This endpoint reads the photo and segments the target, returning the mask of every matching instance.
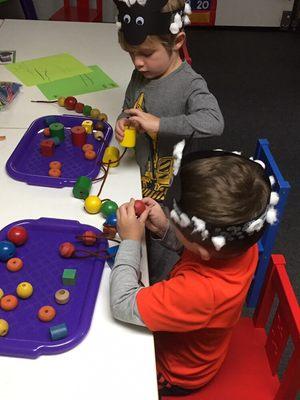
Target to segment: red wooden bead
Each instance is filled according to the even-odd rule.
[[[40,150],[42,155],[46,157],[49,157],[54,155],[55,147],[55,143],[52,141],[54,140],[46,139],[48,140],[43,140],[40,144]]]
[[[87,136],[85,128],[82,126],[74,126],[71,128],[71,132],[72,144],[77,147],[82,147],[86,142],[86,136]]]
[[[82,241],[85,245],[90,246],[94,245],[96,243],[97,239],[97,237],[95,233],[91,231],[87,231],[83,233],[82,237]]]
[[[146,207],[143,201],[141,200],[136,200],[134,204],[135,213],[138,218],[144,211],[145,211]]]
[[[83,112],[84,104],[79,102],[77,102],[75,106],[75,111],[78,113],[82,114]]]
[[[17,246],[19,246],[23,244],[27,241],[28,237],[28,234],[26,229],[22,226],[12,226],[14,227],[10,228],[7,234],[7,239],[13,243]]]
[[[84,155],[86,159],[90,160],[94,160],[96,157],[96,152],[93,150],[88,150],[86,151],[85,151]]]
[[[70,96],[65,99],[64,105],[67,110],[74,110],[77,103],[77,101],[75,97],[71,96]]]
[[[43,133],[45,137],[50,137],[51,135],[51,133],[49,127],[48,127],[44,129]]]
[[[66,258],[70,258],[75,252],[75,247],[72,243],[68,242],[63,242],[59,247],[59,252],[62,257]]]

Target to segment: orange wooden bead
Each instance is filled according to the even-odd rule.
[[[48,305],[40,308],[38,312],[38,317],[41,321],[46,322],[53,320],[56,315],[56,311],[53,306]]]
[[[51,168],[49,171],[49,176],[54,177],[60,177],[61,175],[61,170],[56,168]]]
[[[18,300],[16,296],[12,295],[6,295],[2,297],[0,301],[0,305],[3,310],[8,311],[12,310],[16,308],[18,304]]]
[[[50,137],[51,135],[50,129],[48,127],[44,129],[43,133],[45,137]]]
[[[8,260],[6,266],[9,271],[15,272],[20,270],[23,266],[23,262],[20,258],[16,257],[15,257]]]
[[[86,145],[85,143],[82,147],[83,152],[85,152],[89,150],[94,150],[94,148],[93,144],[92,144],[87,143]]]
[[[84,154],[85,158],[89,160],[94,160],[96,158],[96,154],[95,151],[91,150],[87,150]]]
[[[59,171],[62,167],[62,163],[58,161],[53,161],[49,163],[49,168],[52,169],[59,169]]]

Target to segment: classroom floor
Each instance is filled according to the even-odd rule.
[[[227,28],[207,29],[190,27],[187,32],[187,43],[193,68],[205,78],[211,91],[217,98],[225,120],[225,131],[221,137],[201,140],[199,146],[206,148],[219,148],[245,151],[246,154],[252,155],[258,138],[268,138],[272,152],[285,179],[289,181],[291,189],[277,238],[274,251],[285,254],[287,262],[287,269],[297,295],[300,301],[300,246],[298,241],[300,237],[300,85],[300,34],[276,30],[232,29]]]

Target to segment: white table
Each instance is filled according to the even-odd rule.
[[[112,319],[109,307],[109,278],[110,270],[106,265],[103,275],[90,330],[82,343],[68,352],[53,356],[42,356],[35,360],[1,357],[2,372],[0,381],[1,397],[10,399],[25,398],[49,400],[60,398],[79,400],[85,399],[113,399],[147,400],[157,399],[157,391],[153,335],[144,329],[119,323]],[[109,115],[112,126],[120,109],[125,87],[132,68],[128,56],[118,49],[114,25],[79,23],[69,23],[34,21],[5,21],[0,30],[0,46],[17,50],[17,60],[25,59],[67,51],[88,65],[99,64],[119,84],[121,88],[80,96],[81,101],[103,109]],[[33,98],[44,98],[37,88],[24,87],[23,92],[6,112],[0,113],[0,135],[6,135],[6,141],[0,141],[0,176],[1,186],[0,197],[1,217],[0,228],[20,219],[37,219],[41,217],[72,219],[101,228],[104,220],[98,215],[89,215],[83,209],[83,202],[72,197],[72,188],[55,189],[43,187],[30,186],[10,178],[5,171],[5,163],[32,120],[43,115],[65,112],[55,104],[35,104],[28,101]],[[141,194],[139,172],[132,153],[130,151],[118,167],[111,170],[102,193],[104,197],[108,197],[120,204],[132,197],[139,198]],[[0,67],[0,79],[17,80],[4,67]],[[145,257],[142,266],[142,281],[147,284],[147,265]],[[95,47],[109,43],[105,52],[106,56],[104,60]],[[96,194],[99,189],[99,183],[93,186],[91,194]],[[86,38],[93,36],[93,43],[89,43]]]

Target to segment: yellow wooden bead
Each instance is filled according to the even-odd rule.
[[[59,97],[57,101],[59,106],[64,107],[65,101],[65,97],[61,96],[62,97]]]
[[[129,148],[135,147],[136,141],[136,130],[134,127],[128,126],[130,127],[126,127],[124,131],[124,137],[122,141],[120,143],[121,146]]]
[[[91,118],[97,119],[97,117],[98,119],[101,113],[99,109],[95,108],[91,110],[90,114]]]
[[[9,325],[6,320],[2,319],[0,319],[0,337],[4,336],[8,333],[9,327]]]
[[[84,203],[84,207],[87,212],[91,214],[95,214],[99,212],[101,207],[102,203],[99,197],[94,195],[91,195],[86,198]]]
[[[32,294],[33,293],[33,289],[32,285],[28,282],[21,282],[17,287],[16,292],[19,297],[23,299],[29,298]]]
[[[81,125],[84,127],[87,133],[87,134],[91,134],[93,131],[93,122],[90,120],[84,120]]]
[[[103,157],[102,162],[108,164],[110,161],[110,167],[117,167],[119,163],[119,150],[117,147],[113,146],[108,146],[105,150]]]
[[[107,121],[108,119],[108,118],[107,114],[103,113],[100,113],[99,119],[102,121]]]
[[[0,287],[0,300],[4,295],[4,293],[2,289]]]

